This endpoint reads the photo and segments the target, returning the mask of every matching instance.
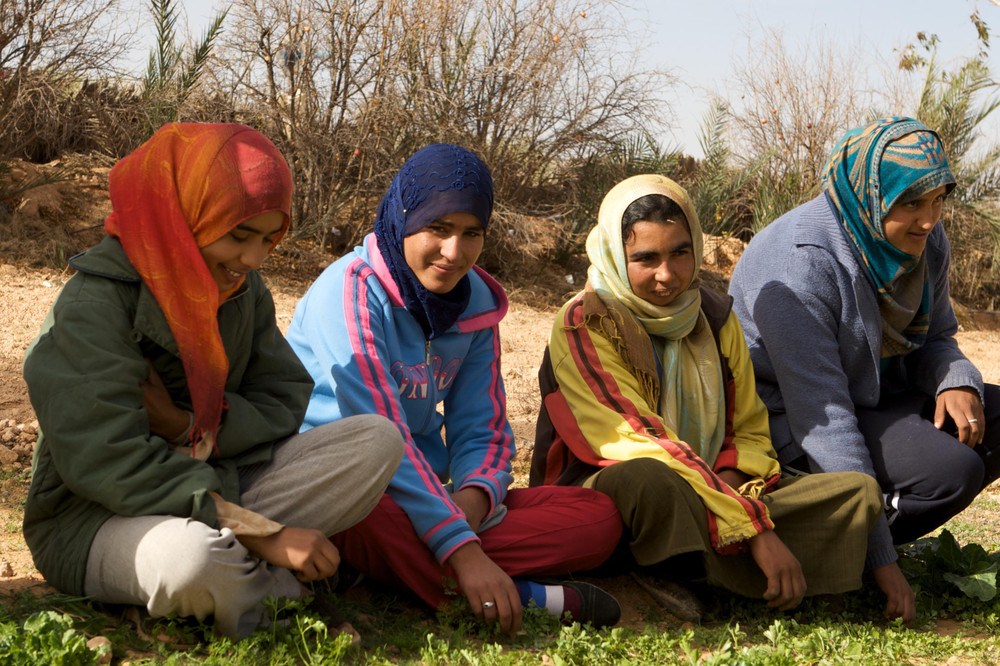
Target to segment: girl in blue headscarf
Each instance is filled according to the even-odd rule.
[[[907,543],[933,530],[966,507],[1000,472],[1000,388],[984,384],[979,372],[960,351],[954,337],[958,325],[950,303],[948,281],[950,247],[940,220],[944,199],[956,185],[939,136],[923,124],[910,118],[887,118],[848,132],[836,146],[826,168],[822,194],[769,225],[752,239],[736,268],[729,288],[752,356],[758,390],[769,410],[772,441],[785,468],[816,472],[857,470],[876,477],[885,496],[885,515],[871,532],[866,563],[888,598],[887,616],[914,618],[914,595],[897,564],[894,544]]]
[[[567,610],[575,620],[602,625],[615,624],[620,611],[616,600],[594,586],[576,582],[544,586],[527,579],[598,567],[613,551],[621,534],[621,520],[611,500],[593,490],[559,487],[508,490],[515,451],[513,434],[506,415],[497,326],[509,306],[502,287],[475,263],[481,251],[493,206],[492,178],[485,164],[470,151],[446,143],[422,148],[403,165],[380,204],[375,229],[358,248],[326,269],[297,307],[287,338],[315,381],[303,430],[356,414],[382,414],[397,424],[405,442],[404,459],[381,502],[363,523],[332,538],[345,561],[369,577],[411,590],[436,609],[448,600],[443,579],[455,581],[475,614],[509,631],[518,631],[522,606],[532,600],[561,617]]]

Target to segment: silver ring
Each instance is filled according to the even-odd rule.
[[[487,601],[482,604],[483,608],[486,609],[492,608],[496,605],[494,601]]]
[[[979,422],[978,419],[968,419],[968,423],[972,424],[973,423],[977,423]]]

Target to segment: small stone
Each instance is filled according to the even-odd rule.
[[[14,427],[9,427],[4,429],[0,435],[0,440],[4,443],[8,443],[13,441],[17,436],[18,432]]]
[[[86,645],[89,649],[100,653],[99,664],[107,664],[111,663],[113,654],[112,651],[112,642],[107,637],[98,635],[87,641]]]
[[[38,431],[37,421],[31,423],[23,424],[22,432],[27,434],[36,435]]]
[[[10,578],[14,576],[14,572],[12,566],[8,561],[4,560],[0,560],[0,578]]]
[[[14,465],[17,461],[18,456],[14,451],[4,446],[0,446],[0,465],[7,466]]]

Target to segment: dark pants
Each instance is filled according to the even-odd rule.
[[[916,391],[885,397],[875,409],[857,408],[856,417],[870,451],[877,479],[884,494],[894,543],[908,543],[932,531],[966,508],[980,492],[1000,475],[1000,386],[986,384],[984,393],[985,439],[973,449],[958,441],[956,426],[949,417],[940,431],[933,426],[935,399]]]

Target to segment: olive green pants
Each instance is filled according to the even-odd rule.
[[[746,550],[732,555],[719,555],[710,544],[708,516],[704,503],[691,486],[664,463],[649,458],[618,462],[596,473],[584,481],[583,485],[607,494],[613,499],[623,518],[631,552],[639,565],[656,567],[663,576],[684,575],[671,570],[671,558],[683,554],[702,553],[705,582],[748,597],[761,598],[767,587],[766,577]],[[800,562],[807,584],[807,595],[840,593],[860,587],[867,547],[867,537],[882,506],[879,488],[874,478],[854,471],[782,479],[779,488],[763,496],[777,534]]]

